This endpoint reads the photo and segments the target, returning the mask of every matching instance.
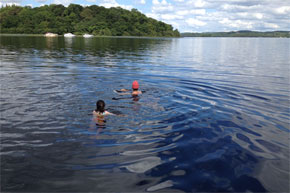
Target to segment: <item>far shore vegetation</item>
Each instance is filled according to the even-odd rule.
[[[85,7],[75,4],[71,4],[67,7],[53,4],[33,8],[29,6],[22,7],[13,5],[0,8],[0,34],[44,34],[49,32],[61,35],[68,33],[72,33],[76,35],[91,34],[97,36],[134,36],[157,37],[179,37],[180,35],[179,31],[170,25],[146,16],[136,9],[128,10],[119,7],[107,8],[95,5]]]
[[[190,33],[192,32],[185,33],[181,33],[181,37],[275,37],[290,38],[290,31],[271,31],[267,32],[251,31],[243,30],[245,31],[240,31],[222,32],[213,32],[195,33]]]
[[[131,36],[154,37],[277,37],[290,38],[290,31],[272,31],[266,32],[242,30],[243,31],[219,32],[204,32],[198,33],[190,32],[180,33],[170,25],[146,16],[136,9],[132,9],[131,11],[118,7],[107,8],[95,5],[83,7],[83,6],[76,4],[71,4],[67,7],[60,5],[51,4],[33,8],[29,6],[22,7],[16,5],[1,7],[0,10],[0,34],[10,34],[43,35],[49,32],[61,35],[68,33],[76,35],[91,34],[97,36],[105,36],[109,37],[116,36],[123,36],[127,37]]]

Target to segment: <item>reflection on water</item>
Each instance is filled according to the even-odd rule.
[[[20,36],[0,36],[1,88],[1,191],[52,192],[146,192],[211,192],[215,191],[228,192],[289,192],[289,89],[290,43],[288,39],[240,38],[182,38],[178,39],[130,38],[53,38]],[[106,117],[106,127],[100,128],[96,124],[91,125],[92,112],[98,99],[104,99],[109,111],[120,115]],[[139,80],[140,88],[146,92],[137,100],[116,94],[113,89],[130,88],[132,80]]]
[[[136,173],[144,173],[149,170],[155,167],[160,164],[161,164],[161,159],[158,157],[147,157],[140,160],[135,160],[134,163],[130,164],[124,166],[128,171]]]

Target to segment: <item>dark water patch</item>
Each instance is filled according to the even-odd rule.
[[[170,162],[158,166],[153,170],[151,171],[151,175],[162,175],[166,176],[164,180],[169,180],[176,183],[172,186],[182,190],[185,192],[190,192],[195,191],[199,192],[205,189],[208,191],[213,191],[222,190],[226,192],[237,191],[242,190],[235,183],[242,181],[241,176],[246,175],[251,173],[257,160],[249,152],[245,152],[236,144],[231,141],[230,137],[226,137],[217,141],[213,144],[209,143],[204,143],[194,147],[188,148],[188,146],[182,146],[182,148],[176,148],[172,150],[177,158]],[[256,186],[246,186],[251,191],[255,191],[255,188],[265,191],[265,189],[257,179],[251,177],[245,180],[245,184],[257,183]],[[169,167],[174,171],[177,170],[186,171],[179,176],[174,175],[172,176],[167,173]],[[188,163],[181,160],[190,160],[191,164],[189,165],[177,163]],[[206,148],[208,153],[203,156],[204,152],[202,148]],[[162,158],[167,155],[161,154]],[[247,162],[243,161],[247,160]]]
[[[238,133],[237,136],[237,138],[249,144],[253,144],[252,143],[248,137],[242,134]]]
[[[277,153],[281,151],[280,147],[274,144],[267,141],[261,140],[255,140],[264,147],[273,152],[276,152]]]
[[[250,191],[255,192],[267,192],[266,190],[258,180],[254,178],[245,175],[240,177],[235,181],[234,180],[233,184],[235,191],[240,192]]]

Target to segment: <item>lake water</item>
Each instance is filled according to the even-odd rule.
[[[0,36],[1,86],[1,191],[50,192],[217,192],[289,192],[289,168],[290,62],[290,39],[268,38],[179,38],[175,39],[133,38],[51,38],[27,36],[5,36]],[[104,99],[108,111],[119,115],[107,117],[105,129],[92,124],[92,112],[98,99]],[[113,89],[130,88],[133,80],[138,80],[141,88],[145,93],[139,98],[118,95]]]

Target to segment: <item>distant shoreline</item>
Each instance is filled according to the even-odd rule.
[[[256,37],[275,38],[290,38],[290,31],[271,31],[267,32],[251,31],[232,31],[230,32],[208,32],[196,33],[188,32],[180,33],[181,37]]]
[[[179,37],[165,37],[159,36],[161,37],[151,36],[153,37],[149,36],[93,36],[88,38],[140,38],[147,39],[145,38],[156,39],[161,39],[166,38],[164,39],[179,38],[195,37],[200,38],[246,38],[290,38],[290,33],[289,31],[289,35],[279,36],[273,36],[275,35],[269,36],[255,36],[237,35],[239,34],[233,35],[227,35],[225,34],[229,32],[208,32],[204,33],[181,33],[181,36]],[[46,34],[14,34],[0,33],[0,36],[21,36],[25,37],[25,36],[29,37],[29,36],[33,37],[37,37],[56,38],[60,37],[69,38],[75,38],[73,37],[64,37],[64,35],[58,35],[54,37],[48,37],[44,35]],[[84,35],[76,35],[74,36],[78,38],[81,37],[86,38],[82,36]],[[223,33],[223,35],[220,34]],[[261,32],[264,33],[266,32]]]
[[[148,38],[152,39],[167,39],[178,38],[182,38],[180,37],[171,37],[163,36],[165,37],[159,36],[161,37],[155,36],[97,36],[95,35],[93,36],[85,39],[94,38],[140,38],[144,39]],[[82,36],[84,35],[76,35],[73,37],[66,37],[63,35],[58,35],[53,37],[47,36],[44,34],[14,34],[0,33],[0,36],[21,36],[25,37],[25,36],[29,37],[30,36],[35,37],[39,37],[54,38],[63,37],[68,39],[77,37],[86,38]]]

